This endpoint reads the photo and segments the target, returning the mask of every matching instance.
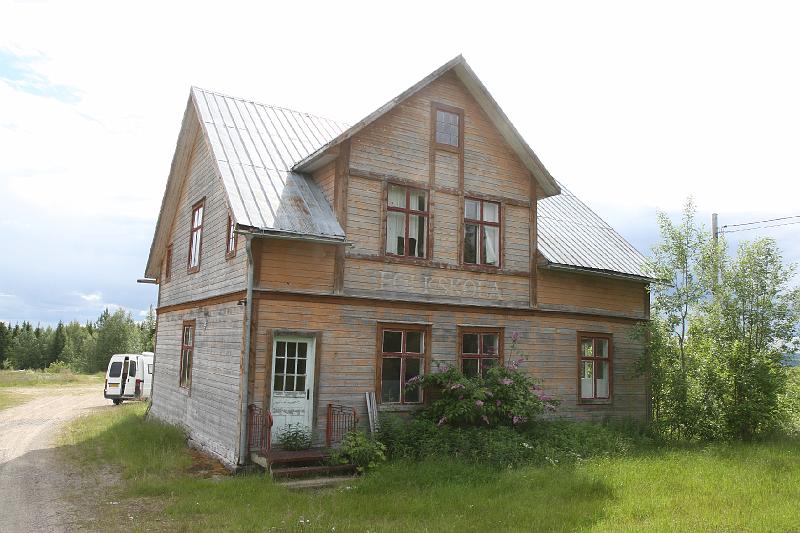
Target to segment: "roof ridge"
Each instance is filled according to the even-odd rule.
[[[349,123],[312,113],[277,105],[269,104],[246,98],[239,97],[213,90],[207,89],[195,85],[191,85],[191,90],[196,90],[230,99],[262,106],[304,115],[322,120],[329,121],[342,126],[345,130],[350,127]]]

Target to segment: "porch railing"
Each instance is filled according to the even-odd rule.
[[[270,451],[271,443],[271,437],[272,417],[270,412],[252,404],[248,406],[248,421],[249,449],[250,453],[255,452],[262,456],[266,457]]]
[[[356,428],[358,421],[358,417],[355,408],[329,403],[327,409],[326,445],[329,447],[332,445],[340,442],[346,433]]]

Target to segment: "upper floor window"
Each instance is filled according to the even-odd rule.
[[[427,254],[428,210],[428,195],[427,191],[389,184],[388,191],[386,229],[386,242],[385,251],[389,255],[419,258],[425,258]]]
[[[453,150],[460,150],[462,145],[463,110],[440,104],[434,104],[434,114],[435,144],[438,147]]]
[[[496,267],[500,266],[500,204],[495,202],[465,198],[465,213],[463,263]]]
[[[227,229],[226,233],[227,237],[226,242],[226,257],[234,257],[236,253],[237,237],[235,230],[235,223],[231,215],[229,213],[227,220]]]
[[[382,403],[420,403],[422,399],[422,393],[419,387],[405,387],[409,380],[422,374],[424,370],[426,335],[426,328],[422,326],[408,326],[404,325],[397,327],[386,325],[379,330],[381,351],[379,355],[380,383],[379,397]]]
[[[189,272],[195,272],[199,270],[200,264],[202,242],[204,207],[204,200],[202,200],[194,205],[192,209],[190,233],[190,240],[188,262],[188,266]]]
[[[581,400],[602,399],[608,399],[610,395],[611,353],[611,336],[599,334],[580,334],[579,339],[579,362],[580,396]]]
[[[173,249],[173,245],[171,243],[167,248],[165,256],[164,273],[164,282],[167,282],[171,280],[172,274]]]
[[[460,360],[461,370],[467,377],[484,376],[488,369],[502,363],[501,331],[483,328],[464,328],[460,330],[461,339]]]

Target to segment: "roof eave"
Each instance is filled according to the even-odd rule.
[[[552,270],[570,272],[609,278],[620,279],[645,283],[657,283],[661,281],[658,279],[642,275],[586,267],[557,263],[547,262],[539,266],[542,268]]]

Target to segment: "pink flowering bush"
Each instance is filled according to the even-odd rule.
[[[409,387],[420,386],[434,399],[421,411],[420,416],[434,421],[438,426],[465,427],[473,426],[490,428],[502,426],[518,427],[532,420],[546,411],[555,409],[558,401],[544,393],[535,379],[520,370],[521,358],[505,367],[497,366],[488,369],[483,376],[468,378],[457,368],[447,365],[439,365],[438,371],[415,378],[408,383]]]

